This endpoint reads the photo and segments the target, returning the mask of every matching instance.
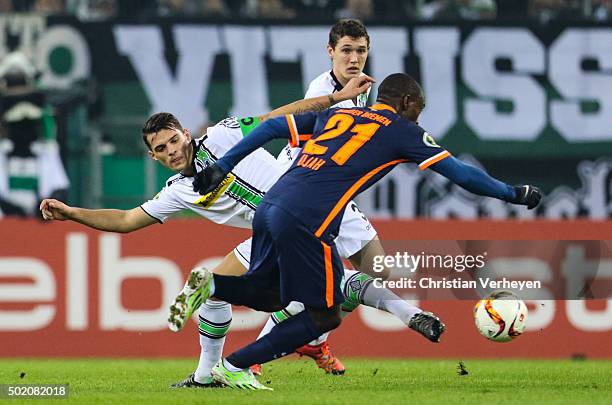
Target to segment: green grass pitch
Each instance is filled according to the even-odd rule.
[[[445,360],[414,360],[346,359],[347,374],[343,376],[326,375],[309,360],[293,358],[269,363],[264,370],[265,374],[259,380],[274,388],[274,392],[244,392],[227,389],[169,389],[168,385],[188,375],[195,367],[194,360],[68,359],[47,360],[35,359],[0,359],[0,384],[70,383],[70,397],[58,403],[109,404],[158,404],[214,403],[231,405],[244,404],[396,404],[432,404],[449,403],[484,404],[511,403],[530,404],[589,403],[589,405],[612,403],[612,361],[528,360],[464,360],[468,375],[457,375],[457,361]],[[39,403],[43,400],[1,400],[6,404]]]

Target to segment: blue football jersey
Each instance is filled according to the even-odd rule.
[[[302,150],[291,167],[266,194],[264,201],[282,207],[296,216],[318,237],[335,236],[346,204],[358,194],[376,182],[400,163],[409,162],[417,164],[423,170],[432,164],[450,156],[427,132],[416,124],[398,115],[392,107],[384,104],[378,104],[371,107],[360,107],[341,109],[331,109],[321,112],[286,116],[291,146],[302,146]]]

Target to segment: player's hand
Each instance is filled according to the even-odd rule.
[[[69,219],[69,214],[71,207],[70,207],[62,202],[55,199],[45,199],[41,201],[39,208],[41,212],[42,216],[44,220],[58,220],[63,221]]]
[[[352,99],[356,97],[361,94],[365,93],[372,85],[376,81],[368,75],[363,75],[361,76],[352,78],[335,96],[341,99],[337,101],[342,101]]]
[[[516,196],[514,200],[509,202],[521,205],[526,205],[528,209],[532,209],[538,206],[542,197],[542,192],[537,187],[529,185],[523,185],[521,186],[515,186],[515,192]]]
[[[223,181],[227,174],[224,170],[217,165],[213,164],[208,166],[194,176],[193,185],[193,190],[201,195],[205,195],[215,190],[219,185]]]

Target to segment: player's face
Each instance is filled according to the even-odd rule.
[[[191,136],[187,130],[181,131],[174,129],[164,129],[156,133],[146,135],[151,147],[149,154],[153,159],[158,161],[164,166],[171,170],[178,172],[185,171],[189,171],[191,165],[193,150],[191,143]]]
[[[413,103],[412,102],[412,107],[410,111],[410,113],[412,116],[412,120],[416,123],[418,123],[418,119],[421,113],[425,107],[424,101],[423,100],[419,100]]]
[[[365,37],[355,38],[345,36],[339,39],[334,49],[329,44],[327,48],[328,53],[332,60],[333,71],[336,76],[343,86],[349,81],[352,77],[358,77],[363,71],[368,55],[368,45]]]
[[[413,100],[408,97],[405,98],[404,103],[404,110],[399,112],[403,117],[418,124],[418,119],[421,113],[425,107],[425,101],[423,95]]]

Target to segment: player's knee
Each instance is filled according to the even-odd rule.
[[[336,311],[338,312],[334,312],[332,316],[328,319],[329,322],[327,331],[335,329],[340,326],[340,325],[342,321],[342,317],[340,311]]]
[[[317,318],[314,322],[318,329],[322,333],[330,331],[340,326],[342,320],[339,313],[333,313]]]
[[[356,270],[369,276],[373,278],[385,280],[389,278],[391,274],[391,270],[386,266],[378,261],[376,257],[371,257],[366,259],[362,260],[357,264],[352,259],[351,262]],[[380,256],[381,258],[384,256]]]
[[[376,237],[369,242],[358,252],[349,258],[349,260],[357,270],[370,276],[371,277],[379,279],[386,280],[390,277],[391,271],[388,267],[384,265],[385,252],[379,239]]]
[[[340,313],[340,306],[334,306],[334,307],[325,309],[307,308],[309,314],[313,322],[319,331],[322,333],[332,330],[338,327],[341,323],[342,319]]]

